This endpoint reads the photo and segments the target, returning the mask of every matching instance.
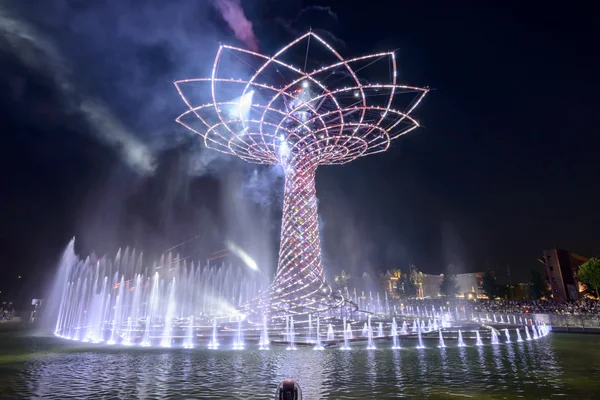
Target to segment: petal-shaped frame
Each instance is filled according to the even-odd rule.
[[[311,30],[284,47],[271,57],[252,51],[221,44],[214,60],[211,77],[180,80],[173,83],[189,109],[178,117],[176,121],[204,138],[205,147],[225,153],[235,155],[248,162],[264,164],[283,163],[281,148],[282,143],[287,143],[286,162],[308,162],[315,165],[344,164],[359,157],[384,151],[388,149],[392,140],[418,127],[419,123],[410,115],[427,93],[429,89],[398,84],[395,52],[383,52],[345,60],[333,47]],[[280,60],[281,56],[305,39],[310,43],[311,37],[323,46],[339,61],[308,72],[304,71]],[[252,103],[250,107],[255,115],[260,114],[260,118],[249,118],[227,115],[221,109],[238,104],[233,101],[218,101],[219,83],[240,85],[239,98],[244,98],[250,91],[259,90],[271,96],[261,103]],[[224,50],[245,54],[265,61],[248,80],[218,77],[219,66]],[[361,62],[388,58],[391,66],[391,82],[386,84],[363,84],[353,66]],[[184,84],[203,83],[209,84],[213,102],[197,106],[193,105],[183,91]],[[353,83],[350,87],[330,88],[318,78],[322,73],[342,68]],[[277,88],[274,79],[267,74],[269,65],[285,69],[298,77]],[[394,98],[411,92],[415,97],[407,109],[402,111],[392,108]],[[304,82],[319,89],[320,93],[301,99],[296,88]],[[386,104],[377,106],[369,103],[369,94],[372,90],[387,96]],[[357,102],[350,106],[342,106],[339,98],[354,93]],[[186,118],[193,114],[202,123],[200,128],[187,122]],[[285,108],[279,106],[278,99],[282,99],[288,104],[296,104]],[[302,119],[297,116],[306,109],[309,117]],[[325,102],[330,106],[329,110],[320,107]]]

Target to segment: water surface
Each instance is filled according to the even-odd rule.
[[[421,350],[414,349],[415,342],[405,341],[401,350],[390,350],[391,343],[379,343],[377,350],[366,350],[357,346],[348,352],[333,348],[319,351],[303,348],[293,351],[275,347],[268,351],[250,349],[245,351],[192,349],[151,349],[86,345],[49,337],[36,337],[4,331],[0,336],[0,398],[40,398],[55,399],[82,398],[122,398],[271,399],[278,383],[287,376],[296,379],[303,389],[304,399],[323,399],[456,398],[464,397],[480,399],[544,398],[561,397],[585,399],[597,398],[600,388],[600,335],[552,334],[536,341],[493,346],[457,348],[452,342],[447,349],[438,349],[433,342],[425,343],[429,348]]]

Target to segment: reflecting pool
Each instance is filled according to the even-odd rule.
[[[554,333],[538,340],[506,343],[495,345],[438,348],[434,343],[426,343],[426,349],[418,349],[414,346],[392,349],[392,343],[378,343],[376,350],[367,350],[365,344],[357,345],[346,351],[331,347],[319,352],[299,346],[297,351],[286,351],[284,347],[272,346],[268,352],[249,347],[245,351],[172,348],[130,348],[123,346],[110,347],[70,342],[51,337],[33,336],[12,332],[0,332],[0,398],[19,398],[40,397],[52,399],[95,397],[145,398],[272,399],[277,383],[289,376],[300,383],[305,399],[383,399],[401,397],[437,398],[466,397],[481,399],[492,398],[548,398],[559,395],[575,398],[593,398],[598,394],[600,370],[600,336]]]

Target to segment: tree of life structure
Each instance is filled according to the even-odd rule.
[[[347,297],[327,284],[323,270],[315,182],[315,174],[318,167],[324,165],[345,164],[356,158],[388,150],[392,140],[418,127],[419,123],[410,115],[426,94],[428,89],[398,83],[395,52],[389,51],[346,59],[317,34],[309,31],[270,56],[237,47],[221,45],[217,52],[210,77],[180,80],[174,84],[189,109],[178,117],[176,121],[204,138],[205,147],[236,156],[250,163],[282,165],[285,175],[285,182],[280,247],[276,276],[270,287],[245,308],[246,313],[272,316],[313,314],[348,304]],[[387,83],[370,83],[383,76],[388,79]],[[304,67],[295,67],[295,61]]]

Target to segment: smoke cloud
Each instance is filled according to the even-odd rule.
[[[85,95],[82,90],[77,88],[70,76],[69,68],[58,50],[51,42],[40,35],[35,28],[12,14],[5,8],[0,6],[0,48],[15,55],[29,68],[45,75],[53,82],[68,112],[76,113],[82,116],[95,136],[119,152],[126,163],[131,167],[141,173],[153,172],[154,167],[153,155],[146,146],[118,120],[100,100]]]
[[[215,0],[214,4],[237,38],[246,44],[249,49],[255,51],[259,50],[258,42],[253,31],[253,25],[246,17],[241,4],[241,0]]]

